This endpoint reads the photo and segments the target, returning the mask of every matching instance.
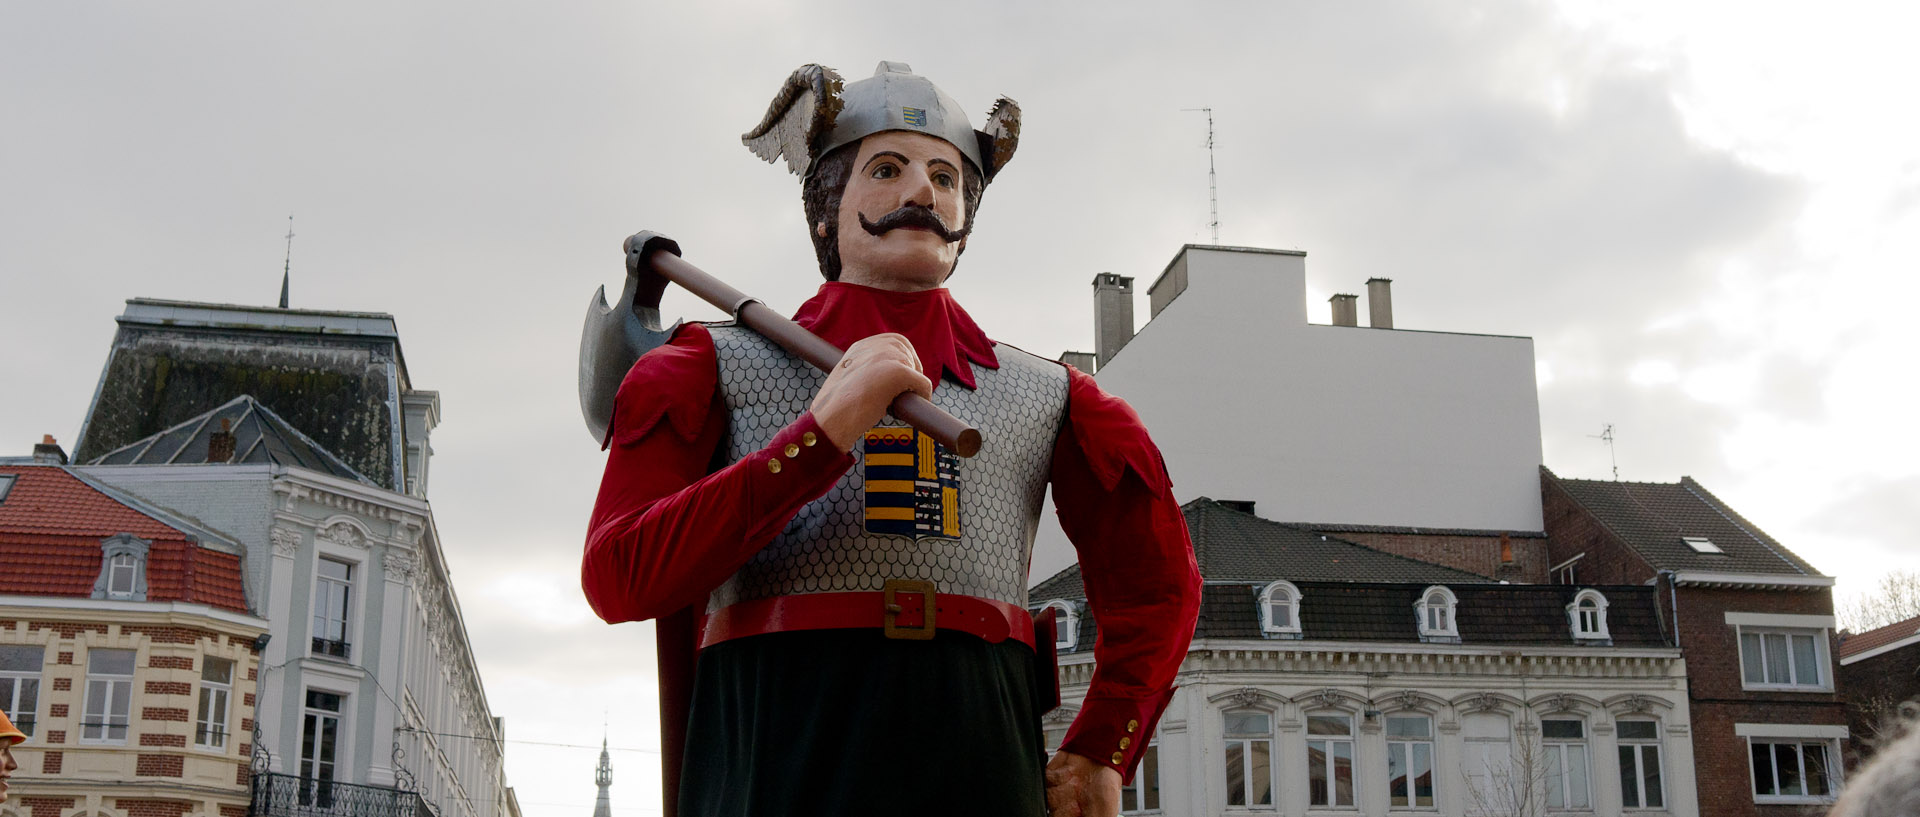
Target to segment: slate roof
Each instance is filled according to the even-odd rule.
[[[76,462],[87,462],[175,427],[245,394],[278,413],[374,484],[400,491],[404,431],[399,398],[412,390],[393,319],[386,314],[267,308],[135,298],[128,300],[73,455]]]
[[[1423,590],[1432,585],[1446,585],[1458,598],[1457,623],[1463,645],[1572,646],[1574,642],[1565,608],[1583,587],[1558,585],[1500,585],[1484,577],[1383,552],[1289,524],[1269,521],[1204,497],[1183,506],[1204,583],[1196,638],[1261,639],[1258,596],[1267,583],[1284,578],[1302,591],[1301,618],[1303,639],[1419,643],[1414,606]],[[1655,594],[1649,586],[1596,587],[1609,601],[1608,624],[1614,647],[1662,647],[1668,645],[1657,615]],[[1072,600],[1084,614],[1085,591],[1077,564],[1040,583],[1028,594],[1034,606],[1058,599]],[[1098,630],[1092,616],[1081,614],[1076,652],[1091,649]]]
[[[326,449],[249,395],[242,395],[219,407],[96,458],[89,464],[102,465],[204,463],[208,460],[211,438],[225,425],[234,439],[232,455],[225,463],[267,463],[299,467],[367,484],[374,484]]]
[[[100,540],[125,532],[150,542],[147,561],[148,601],[192,601],[247,613],[239,554],[201,546],[185,522],[174,522],[134,506],[134,501],[77,476],[65,466],[17,464],[0,466],[0,475],[15,478],[0,507],[0,594],[13,594],[89,598],[100,572],[103,553]]]
[[[1690,477],[1682,477],[1678,484],[1562,479],[1543,467],[1543,475],[1562,489],[1657,570],[1822,577],[1820,572],[1733,510]],[[1706,537],[1724,553],[1699,553],[1683,541],[1683,537]]]
[[[1920,635],[1920,617],[1914,617],[1906,620],[1857,634],[1848,635],[1841,641],[1838,649],[1839,657],[1844,659]]]
[[[1410,582],[1423,584],[1482,583],[1492,580],[1471,573],[1395,555],[1299,527],[1267,520],[1206,497],[1200,497],[1182,506],[1200,572],[1206,581],[1270,581],[1281,578],[1296,581]],[[1029,595],[1033,600],[1086,597],[1077,564],[1038,584]]]

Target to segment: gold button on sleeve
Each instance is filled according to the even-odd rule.
[[[1117,766],[1123,762],[1123,754],[1120,752],[1115,752],[1111,757],[1111,762]]]
[[[1127,749],[1131,744],[1131,737],[1122,737],[1119,741],[1119,748],[1123,750]]]
[[[1136,732],[1139,726],[1139,722],[1136,718],[1127,722],[1126,731],[1130,733]]]
[[[800,447],[798,444],[790,443],[784,448],[784,453],[786,457],[791,458],[797,457],[800,451]]]
[[[771,473],[777,474],[781,472],[782,468],[781,462],[776,458],[770,458],[767,462],[768,468]]]
[[[802,441],[805,446],[810,447],[816,445],[818,438],[814,431],[803,432]]]

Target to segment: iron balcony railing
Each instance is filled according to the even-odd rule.
[[[416,793],[399,789],[351,784],[278,773],[255,773],[252,778],[249,817],[439,817],[433,807]]]

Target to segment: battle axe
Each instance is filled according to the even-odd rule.
[[[628,370],[642,354],[664,343],[677,325],[661,330],[658,306],[667,283],[674,283],[734,317],[736,321],[778,344],[789,353],[823,371],[832,371],[844,352],[764,305],[683,260],[677,243],[657,233],[641,231],[624,241],[628,275],[617,305],[608,306],[602,286],[589,303],[581,340],[579,384],[582,411],[590,434],[603,441],[611,421],[614,398]],[[899,395],[890,406],[891,413],[962,457],[972,457],[982,444],[979,432],[914,392]]]

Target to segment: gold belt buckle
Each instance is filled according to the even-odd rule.
[[[889,579],[883,585],[883,632],[886,638],[904,640],[931,640],[935,637],[936,592],[933,582],[921,580]],[[904,611],[897,598],[899,593],[917,593],[923,597],[923,621],[920,627],[902,627],[895,625],[896,617]]]

